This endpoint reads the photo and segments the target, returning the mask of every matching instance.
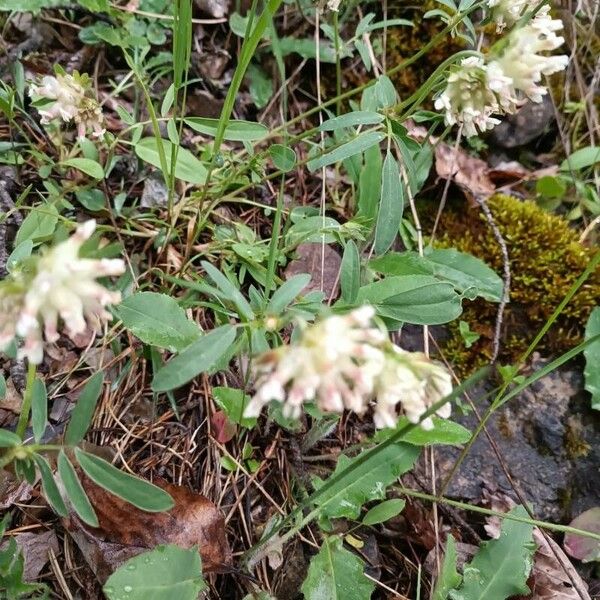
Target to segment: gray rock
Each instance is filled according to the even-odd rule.
[[[146,178],[144,182],[144,186],[140,202],[140,206],[144,208],[163,208],[167,206],[168,200],[168,189],[160,172],[156,171]],[[178,202],[179,198],[177,194],[175,194],[174,199],[175,203]]]
[[[522,107],[516,114],[507,116],[502,123],[493,129],[489,135],[489,140],[492,145],[500,148],[507,149],[524,146],[541,136],[554,121],[555,115],[551,99],[548,94],[540,104],[529,102]]]
[[[584,391],[581,371],[574,367],[564,368],[551,373],[497,411],[487,424],[488,431],[498,447],[512,477],[520,487],[538,518],[564,522],[586,509],[600,504],[600,415],[590,409],[589,395]],[[487,437],[482,433],[473,445],[469,454],[452,480],[446,492],[448,496],[476,502],[480,500],[483,488],[504,493],[518,500],[498,461]],[[436,452],[441,485],[460,453],[459,449],[445,447]],[[473,391],[471,396],[482,415],[489,404],[482,399],[486,390]],[[456,419],[471,430],[477,428],[477,417],[470,415]],[[545,363],[538,361],[535,367],[540,368]]]

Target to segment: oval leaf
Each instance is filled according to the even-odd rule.
[[[15,447],[21,445],[22,441],[20,437],[16,434],[11,431],[4,429],[0,429],[0,447],[4,448]]]
[[[227,351],[235,339],[236,331],[231,325],[224,325],[203,336],[170,361],[155,374],[152,383],[152,389],[156,392],[163,392],[175,389],[187,383],[202,372],[206,372],[216,364]]]
[[[45,458],[38,454],[34,454],[34,458],[39,470],[42,482],[44,492],[49,503],[55,512],[62,517],[66,517],[68,513],[66,506],[61,496],[57,485],[54,479],[49,465]]]
[[[399,499],[391,499],[380,503],[369,510],[362,521],[364,525],[373,525],[384,522],[400,514],[404,508],[406,503],[405,500]]]
[[[115,307],[115,311],[125,327],[129,330],[144,343],[178,353],[200,337],[201,332],[198,326],[186,316],[185,312],[174,299],[164,294],[149,292],[139,292],[128,297]]]
[[[15,247],[19,246],[30,239],[34,244],[46,240],[54,233],[58,220],[58,212],[55,206],[47,203],[46,205],[38,206],[31,210],[21,225],[16,235],[14,243]]]
[[[326,538],[319,553],[312,558],[305,581],[303,582],[301,590],[306,600],[366,600],[370,599],[375,586],[364,574],[365,564],[357,555],[345,549],[339,537]]]
[[[63,450],[61,450],[58,459],[58,472],[64,487],[65,492],[73,507],[78,516],[86,523],[93,527],[98,527],[99,523],[95,512],[78,478],[74,468]]]
[[[109,600],[197,600],[200,593],[207,588],[202,576],[201,559],[196,547],[186,549],[173,545],[159,546],[148,552],[143,553],[127,561],[116,571],[109,578],[102,589]]]
[[[103,383],[103,374],[100,370],[92,376],[86,384],[72,412],[65,436],[65,441],[67,445],[76,445],[82,440],[86,433],[93,417],[98,399],[99,399]]]
[[[334,131],[342,128],[346,128],[361,125],[374,125],[380,123],[384,120],[384,116],[376,112],[370,111],[355,111],[350,113],[329,119],[325,121],[319,126],[318,130],[323,131]]]
[[[231,141],[255,141],[264,138],[269,132],[268,128],[260,123],[242,120],[230,120],[227,125],[225,130],[224,139]],[[191,128],[198,132],[215,137],[218,129],[219,119],[204,117],[190,117],[185,119],[185,123]]]
[[[85,158],[73,158],[60,162],[61,165],[75,168],[95,179],[103,179],[105,175],[103,167],[97,162],[93,160]]]
[[[590,146],[579,149],[572,154],[560,165],[561,171],[579,170],[593,165],[600,162],[600,146]]]
[[[279,144],[273,144],[268,150],[271,157],[276,168],[284,172],[289,172],[295,167],[297,158],[294,150],[290,147]]]
[[[368,131],[360,134],[353,139],[323,155],[317,157],[309,161],[307,164],[309,171],[313,172],[325,166],[342,161],[366,150],[371,147],[380,143],[385,137],[385,133],[374,131]]]
[[[37,378],[34,381],[32,388],[32,402],[31,406],[32,416],[32,426],[34,434],[34,439],[38,444],[41,440],[45,430],[47,422],[47,393],[45,384],[41,379]]]
[[[398,165],[392,154],[388,152],[383,164],[382,175],[381,197],[375,231],[374,250],[376,254],[383,254],[388,250],[396,238],[398,234],[404,208],[404,190]]]
[[[441,282],[434,277],[422,275],[389,277],[359,289],[358,303],[369,303],[375,306],[379,315],[396,321],[425,325],[443,324],[455,319],[462,313],[461,298],[450,283]]]
[[[178,150],[175,172],[175,176],[179,179],[186,182],[194,184],[200,184],[204,183],[206,179],[207,171],[203,163],[192,154],[189,150],[180,147]],[[141,159],[159,169],[162,169],[158,148],[158,143],[154,137],[141,139],[135,146],[136,155]],[[162,139],[161,140],[165,155],[167,168],[171,171],[171,160],[172,142]]]
[[[148,512],[161,512],[171,509],[174,505],[173,500],[169,494],[160,488],[144,480],[121,471],[109,463],[98,457],[76,448],[75,453],[79,464],[88,477],[98,485],[113,494],[141,509]]]
[[[354,303],[357,297],[360,286],[361,267],[360,266],[360,256],[358,248],[353,240],[348,240],[345,247],[341,265],[340,278],[341,296],[344,301],[348,303]]]

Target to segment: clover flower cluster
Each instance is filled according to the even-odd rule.
[[[362,415],[374,403],[374,423],[377,428],[394,427],[398,419],[400,406],[411,423],[417,423],[428,408],[452,392],[451,377],[445,368],[429,360],[424,354],[408,352],[393,344],[385,331],[373,324],[374,310],[369,306],[364,306],[344,316],[330,316],[310,326],[305,325],[298,343],[279,347],[258,357],[255,366],[258,376],[255,393],[245,410],[245,417],[257,417],[265,405],[273,401],[283,403],[282,412],[286,418],[300,418],[303,403],[314,401],[321,411],[339,413],[346,409]],[[450,415],[450,404],[445,404],[436,414],[447,419]],[[430,417],[422,421],[423,428],[430,429],[434,425]]]
[[[59,316],[64,323],[67,335],[72,338],[85,332],[88,327],[96,331],[112,317],[105,307],[120,302],[120,292],[110,291],[94,280],[101,277],[122,274],[126,266],[121,259],[94,259],[78,258],[82,243],[89,238],[95,229],[95,221],[91,220],[79,226],[73,235],[34,260],[27,270],[13,272],[10,276],[0,283],[0,351],[4,351],[17,336],[24,341],[18,352],[18,358],[26,357],[31,363],[38,364],[42,362],[44,338],[48,342],[56,342],[59,337],[58,328]]]
[[[445,111],[445,120],[448,125],[462,124],[465,135],[469,137],[492,128],[500,122],[497,116],[514,113],[526,99],[539,103],[548,92],[545,86],[541,84],[542,78],[564,69],[569,61],[566,55],[548,56],[543,53],[554,51],[564,43],[564,38],[556,34],[563,28],[562,21],[551,17],[549,5],[545,5],[524,25],[511,31],[498,53],[487,58],[474,56],[465,59],[450,72],[445,89],[435,101],[436,109]],[[522,16],[530,3],[518,1],[489,0],[489,5],[499,24],[512,23]]]
[[[61,120],[67,123],[73,121],[77,126],[78,137],[85,137],[87,132],[92,132],[93,137],[100,137],[104,135],[103,117],[101,108],[96,99],[89,96],[90,89],[89,78],[85,75],[81,75],[76,72],[72,75],[59,73],[55,76],[44,76],[39,85],[31,84],[29,88],[29,95],[36,100],[50,100],[38,108],[43,125]]]
[[[507,27],[511,27],[520,19],[525,15],[528,10],[533,10],[537,4],[536,0],[488,0],[487,5],[489,9],[490,18],[496,23],[498,33],[502,31]]]

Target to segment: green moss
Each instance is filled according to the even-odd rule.
[[[516,361],[565,296],[572,285],[587,266],[593,251],[579,243],[577,234],[562,217],[547,213],[534,202],[498,194],[487,202],[506,244],[510,260],[511,280],[510,301],[503,320],[500,362],[511,363]],[[481,258],[499,273],[504,272],[501,250],[484,216],[475,209],[466,211],[463,206],[460,210],[449,208],[442,217],[440,238],[436,242],[439,247],[452,247]],[[443,347],[444,353],[462,376],[490,360],[498,305],[479,300],[466,303],[462,320],[467,321],[471,329],[482,336],[468,351],[459,333],[457,324],[451,326],[452,336]],[[581,341],[587,318],[600,299],[600,269],[591,276],[565,308],[538,349],[549,354],[559,354],[571,348]]]

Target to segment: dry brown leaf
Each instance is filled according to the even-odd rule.
[[[451,178],[468,196],[478,198],[487,198],[495,192],[496,187],[489,177],[489,167],[485,161],[469,155],[460,148],[453,147],[439,142],[435,148],[435,166],[437,175],[444,179]]]
[[[49,551],[52,550],[56,556],[59,552],[59,543],[56,534],[52,529],[41,533],[22,533],[15,535],[15,540],[19,549],[23,552],[24,563],[23,580],[27,582],[33,582],[40,574],[49,560]]]
[[[8,377],[6,381],[6,390],[4,395],[0,402],[0,408],[10,411],[17,414],[21,413],[22,398],[21,394],[17,390],[13,381],[12,377]]]
[[[11,473],[5,470],[0,470],[0,510],[8,510],[16,503],[23,503],[30,499],[34,488],[25,480],[20,481]]]
[[[322,254],[323,245],[317,243],[307,243],[299,245],[296,249],[297,258],[290,262],[285,271],[286,280],[298,274],[306,273],[311,275],[311,280],[303,291],[305,292],[322,290],[328,298],[337,296],[339,288],[339,273],[341,265],[341,257],[334,249],[327,245],[324,246],[324,261]]]
[[[204,496],[191,492],[187,488],[170,484],[161,479],[153,482],[165,490],[174,498],[175,506],[170,511],[162,513],[150,513],[143,511],[112,495],[82,475],[82,482],[99,519],[100,528],[90,528],[73,515],[65,520],[65,525],[101,584],[125,561],[160,544],[174,544],[186,548],[197,545],[202,559],[204,573],[226,571],[231,560],[231,553],[226,539],[224,520],[216,506]]]

